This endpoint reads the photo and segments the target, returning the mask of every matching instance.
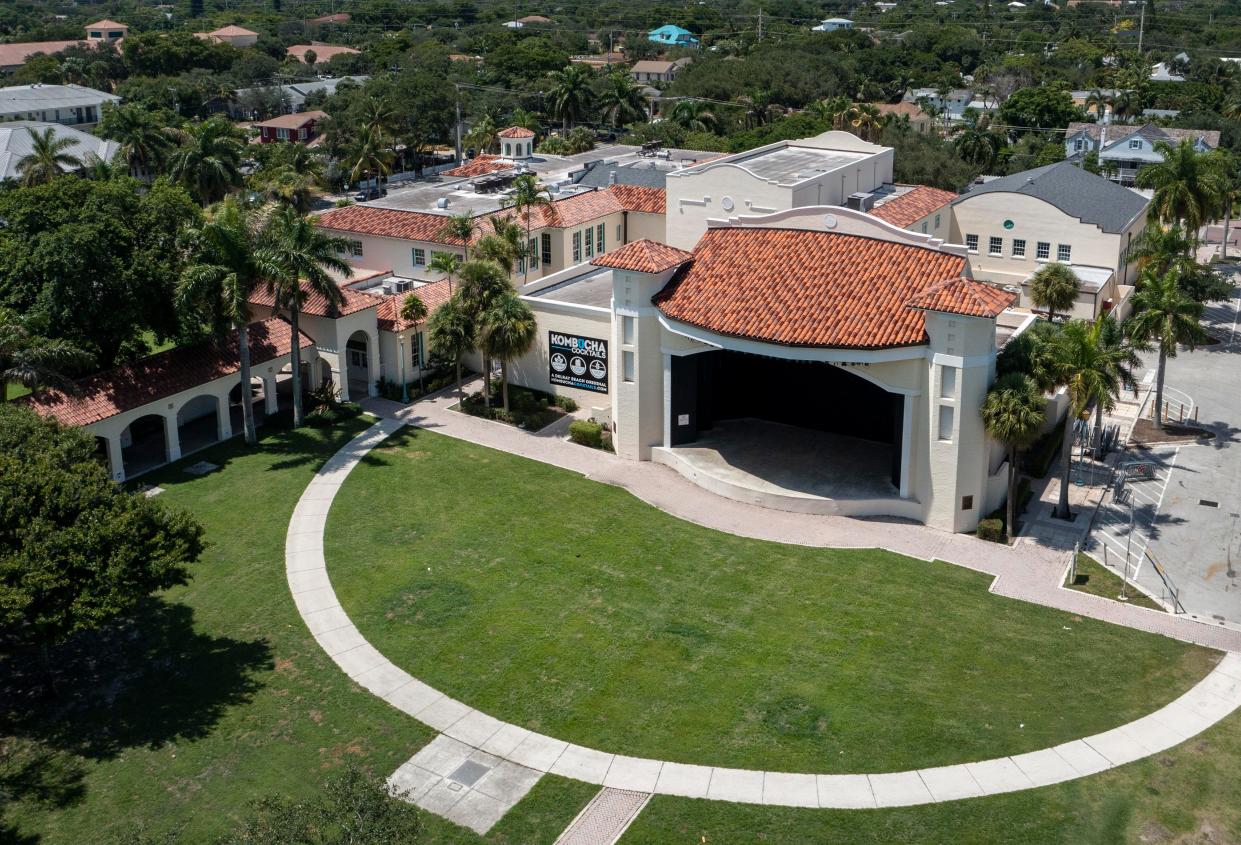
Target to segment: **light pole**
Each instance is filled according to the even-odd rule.
[[[407,381],[405,375],[405,340],[403,335],[398,335],[399,355],[401,363],[400,368],[400,374],[402,389],[402,402],[406,404],[409,402]]]

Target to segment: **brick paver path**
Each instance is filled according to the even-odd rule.
[[[1035,752],[979,762],[896,773],[831,775],[755,771],[691,765],[624,756],[579,746],[500,721],[434,689],[394,665],[365,640],[340,605],[329,580],[323,553],[323,530],[332,500],[350,471],[371,450],[407,422],[582,472],[597,480],[621,485],[658,507],[701,524],[747,536],[812,545],[885,548],[924,559],[939,559],[995,575],[995,592],[1235,652],[1241,652],[1241,633],[1058,588],[1064,569],[1063,558],[1032,547],[1010,548],[919,527],[772,511],[712,496],[658,465],[629,462],[546,435],[534,435],[446,410],[452,399],[439,398],[405,408],[372,400],[367,407],[387,417],[358,436],[328,460],[305,490],[290,521],[286,543],[286,569],[291,592],[302,618],[320,645],[352,679],[397,708],[460,743],[539,773],[548,772],[619,790],[782,806],[856,808],[904,806],[1033,788],[1085,776],[1166,750],[1205,730],[1241,706],[1241,654],[1228,653],[1205,679],[1165,708],[1113,730]]]
[[[556,840],[554,845],[614,845],[650,799],[650,793],[622,790],[605,787],[591,800],[583,810]]]

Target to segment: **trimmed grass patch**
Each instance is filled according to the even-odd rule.
[[[679,521],[616,489],[559,469],[427,432],[404,430],[379,448],[346,481],[329,515],[326,554],[333,585],[354,622],[381,652],[427,682],[501,719],[602,750],[694,763],[811,772],[872,772],[952,764],[1039,749],[1117,726],[1169,702],[1211,670],[1215,652],[987,593],[987,577],[949,564],[920,562],[878,550],[827,550],[748,540]]]
[[[1077,557],[1075,579],[1065,584],[1068,588],[1117,601],[1123,585],[1119,573],[1109,570],[1085,553],[1079,553]],[[1127,594],[1129,604],[1165,612],[1165,609],[1130,584]]]

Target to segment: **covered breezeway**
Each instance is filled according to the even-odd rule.
[[[907,402],[904,394],[889,391],[864,375],[865,365],[844,366],[819,360],[799,360],[722,349],[670,358],[670,390],[667,427],[670,450],[683,465],[717,482],[768,494],[832,500],[896,499],[902,497],[902,474],[909,451],[905,447]]]

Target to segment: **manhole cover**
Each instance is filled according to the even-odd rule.
[[[450,780],[457,782],[466,786],[472,786],[484,775],[491,770],[489,766],[473,761],[467,761],[449,775]]]
[[[1215,501],[1203,499],[1199,499],[1199,504],[1206,507],[1217,508],[1219,507],[1219,503]]]

